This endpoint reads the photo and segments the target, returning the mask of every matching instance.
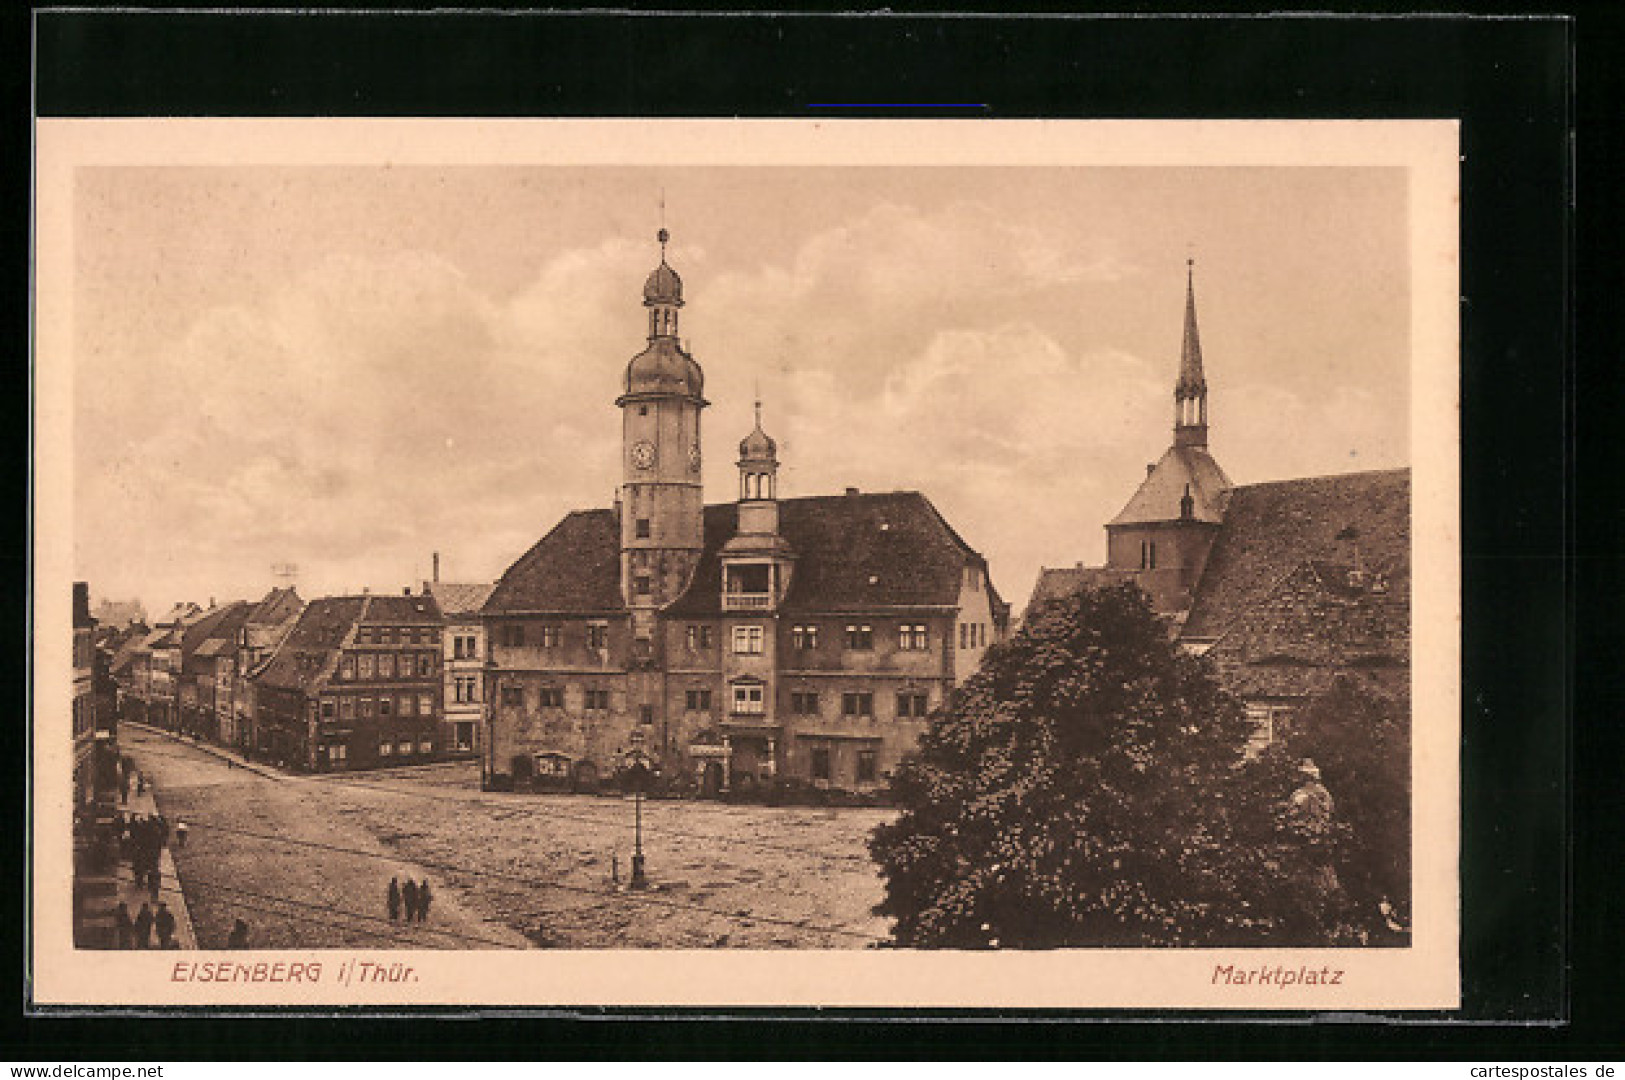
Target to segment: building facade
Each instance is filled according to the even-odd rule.
[[[266,753],[269,749],[258,736],[255,725],[256,710],[254,677],[262,670],[291,631],[306,605],[293,587],[272,588],[250,611],[239,630],[232,660],[229,689],[225,693],[230,702],[230,715],[221,718],[221,744],[252,754]]]
[[[493,588],[492,584],[443,583],[436,579],[425,583],[424,591],[435,598],[444,618],[442,650],[444,716],[440,741],[446,758],[474,758],[480,755],[481,733],[484,726],[486,638],[481,611]]]
[[[1367,472],[1234,486],[1208,451],[1207,396],[1192,277],[1188,272],[1184,336],[1175,391],[1174,440],[1118,515],[1107,524],[1108,554],[1105,566],[1044,569],[1028,605],[1029,617],[1047,602],[1085,587],[1131,582],[1139,586],[1186,650],[1210,656],[1223,683],[1242,700],[1254,725],[1254,748],[1269,743],[1278,724],[1341,677],[1353,679],[1370,692],[1399,701],[1408,712],[1410,671],[1410,470]]]
[[[267,758],[287,766],[316,771],[338,771],[434,761],[442,758],[442,616],[432,596],[397,596],[368,595],[317,599],[307,605],[287,637],[254,679],[256,735]]]
[[[660,263],[644,286],[649,343],[626,367],[621,394],[623,482],[614,508],[572,512],[502,575],[484,606],[490,727],[483,770],[494,782],[584,788],[638,761],[706,793],[787,781],[861,791],[878,787],[922,733],[927,718],[1005,632],[1009,612],[990,581],[986,563],[917,491],[786,499],[778,491],[779,452],[760,421],[739,445],[737,498],[705,506],[701,484],[703,372],[677,338],[683,283],[665,260],[665,230]]]

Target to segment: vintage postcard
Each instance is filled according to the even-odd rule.
[[[1394,1011],[1458,1006],[1458,157],[1454,122],[247,120],[41,120],[37,126],[30,975],[35,1006],[706,1006]]]

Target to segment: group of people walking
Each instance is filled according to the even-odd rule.
[[[149,903],[143,902],[133,919],[126,903],[120,900],[115,913],[117,949],[148,949],[154,947],[153,936],[156,931],[156,947],[163,949],[178,949],[182,946],[176,936],[177,920],[165,902],[158,901],[155,912]]]
[[[145,815],[133,814],[127,815],[121,812],[118,818],[120,852],[122,857],[130,863],[138,887],[145,885],[155,901],[160,891],[162,873],[160,863],[161,854],[171,837],[171,823],[161,814]],[[185,828],[184,823],[177,827],[175,835],[177,846],[184,846]]]
[[[429,881],[425,879],[419,884],[408,878],[403,886],[397,877],[390,880],[387,893],[386,905],[390,921],[397,921],[404,913],[404,921],[408,923],[426,921],[432,899]]]

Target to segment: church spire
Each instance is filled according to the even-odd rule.
[[[1194,296],[1194,258],[1187,258],[1187,294],[1183,341],[1179,373],[1175,389],[1176,418],[1175,429],[1175,446],[1205,447],[1207,443],[1207,386],[1204,375]]]

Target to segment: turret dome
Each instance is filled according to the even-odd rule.
[[[756,427],[739,445],[739,455],[742,460],[774,460],[776,456],[776,442],[762,430],[759,418]]]
[[[653,394],[675,394],[702,400],[704,387],[703,371],[698,363],[682,349],[674,338],[660,337],[652,340],[647,348],[629,362],[625,375],[625,394],[630,395]]]
[[[682,282],[680,276],[666,262],[664,253],[665,245],[669,239],[669,233],[663,227],[657,235],[662,249],[661,262],[648,277],[643,290],[645,307],[663,304],[682,306]]]

